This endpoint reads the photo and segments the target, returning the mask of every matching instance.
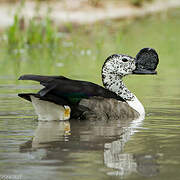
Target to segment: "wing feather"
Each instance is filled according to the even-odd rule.
[[[44,96],[49,93],[53,94],[54,96],[66,98],[71,99],[69,98],[76,99],[74,98],[79,98],[79,100],[83,98],[89,98],[94,96],[98,96],[106,98],[111,98],[116,99],[120,101],[124,101],[123,98],[122,98],[115,93],[99,85],[95,84],[91,82],[85,81],[75,80],[69,79],[63,76],[49,76],[33,75],[29,74],[31,75],[24,75],[19,78],[19,80],[31,80],[39,82],[44,86],[46,87],[41,90],[40,90],[38,94],[41,96]]]

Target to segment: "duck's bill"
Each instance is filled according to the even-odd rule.
[[[143,70],[135,70],[134,69],[133,74],[148,75],[156,75],[157,73],[157,71],[154,71],[142,69]]]
[[[133,72],[133,74],[141,74],[146,75],[144,74],[149,74],[154,75],[152,74],[157,74],[157,72],[155,71],[159,62],[158,54],[157,53],[154,49],[150,48],[144,48],[140,50],[136,56],[135,60],[136,64],[136,68]]]

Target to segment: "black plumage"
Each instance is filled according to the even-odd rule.
[[[77,80],[73,80],[65,77],[63,76],[51,76],[31,75],[24,75],[19,78],[19,80],[32,80],[40,82],[40,84],[44,86],[44,88],[39,91],[38,94],[41,97],[45,97],[45,95],[49,94],[54,98],[62,98],[68,102],[69,100],[69,103],[76,103],[83,98],[89,98],[94,96],[98,96],[106,98],[111,98],[116,99],[120,101],[125,101],[115,93],[99,85],[95,84],[91,82]]]

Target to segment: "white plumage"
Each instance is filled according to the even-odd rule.
[[[38,120],[50,121],[55,120],[68,120],[70,117],[70,112],[71,110],[69,106],[61,106],[54,103],[48,101],[44,101],[37,98],[33,96],[30,96],[31,98],[32,103],[36,113],[38,116]]]

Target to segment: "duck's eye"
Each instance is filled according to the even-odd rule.
[[[125,58],[122,59],[123,62],[127,62],[129,60]]]

